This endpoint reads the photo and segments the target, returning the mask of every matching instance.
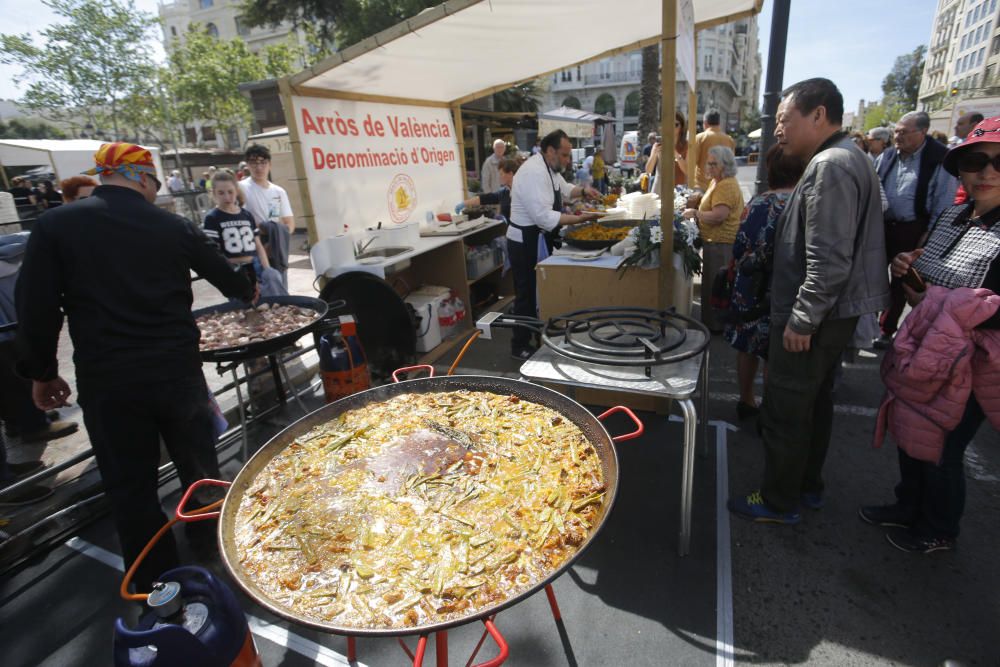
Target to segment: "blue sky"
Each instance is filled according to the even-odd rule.
[[[791,10],[784,78],[784,85],[815,76],[826,76],[837,84],[844,95],[846,110],[856,110],[859,99],[877,99],[881,97],[881,81],[890,70],[896,57],[928,41],[937,0],[885,0],[878,2],[867,0],[793,0]],[[10,34],[28,32],[51,22],[53,17],[45,6],[30,1],[31,11],[26,11],[24,0],[0,0],[0,16],[5,17],[0,31]],[[761,49],[766,74],[772,0],[766,0],[759,20]],[[0,65],[0,99],[19,98],[20,92],[13,82],[14,68]],[[139,9],[156,14],[158,0],[135,0]],[[159,43],[150,47],[162,54]],[[763,92],[764,76],[760,84]]]
[[[881,82],[891,69],[897,56],[910,52],[919,45],[928,44],[937,0],[889,0],[873,2],[869,0],[792,0],[791,5],[783,82],[784,86],[812,77],[823,76],[835,82],[844,96],[846,110],[856,110],[860,99],[870,100],[882,98]],[[760,44],[764,67],[761,84],[762,94],[766,79],[772,0],[766,0],[759,18]]]

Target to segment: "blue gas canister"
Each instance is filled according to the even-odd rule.
[[[135,628],[128,628],[121,617],[116,620],[114,638],[114,663],[116,667],[261,667],[261,663],[244,614],[231,590],[207,570],[192,566],[176,568],[165,573],[147,600],[148,609],[139,620]]]

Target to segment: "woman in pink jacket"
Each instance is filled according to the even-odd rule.
[[[919,285],[921,279],[928,285],[946,288],[985,288],[1000,295],[1000,125],[1000,117],[986,119],[978,124],[963,143],[949,150],[942,164],[948,172],[959,177],[972,202],[946,208],[934,224],[924,248],[896,255],[890,268],[895,277],[911,276],[903,290],[914,311],[910,317],[921,317],[920,305],[926,295]],[[926,553],[954,549],[965,502],[964,453],[985,418],[985,412],[972,391],[969,396],[957,425],[944,435],[944,441],[937,461],[915,458],[912,454],[919,452],[904,442],[897,442],[901,479],[895,490],[896,502],[890,505],[861,507],[858,515],[867,523],[894,528],[885,536],[892,545],[906,552]],[[999,311],[976,326],[974,332],[1000,328]],[[936,344],[924,338],[920,346]]]

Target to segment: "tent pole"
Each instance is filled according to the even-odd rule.
[[[461,197],[464,200],[467,196],[467,173],[465,155],[464,126],[463,127],[461,105],[453,105],[452,111],[454,122],[458,152],[459,164],[461,171],[460,175]]]
[[[3,186],[4,190],[10,190],[11,186],[8,177],[6,168],[1,161],[0,164],[0,176],[2,176],[3,182]]]
[[[320,241],[318,234],[312,202],[312,193],[310,192],[305,163],[301,148],[301,141],[297,125],[296,110],[293,105],[291,88],[288,78],[279,79],[279,92],[286,119],[291,149],[296,171],[295,180],[298,185],[304,210],[302,214],[306,223],[310,247]]]
[[[762,125],[760,146],[756,180],[756,189],[757,195],[767,190],[765,155],[775,141],[774,134],[776,113],[783,84],[783,75],[790,8],[790,0],[775,0],[771,22],[771,30],[763,107],[761,117]]]
[[[697,132],[696,118],[697,116],[697,96],[696,91],[697,79],[688,86],[688,104],[687,121],[688,143],[687,168],[687,187],[692,189],[697,166],[697,159],[698,157],[694,148]],[[694,47],[696,59],[693,76],[697,77],[697,50],[698,34],[696,29],[694,36]]]
[[[661,61],[661,146],[659,174],[661,209],[662,242],[660,252],[660,267],[661,277],[658,304],[661,309],[671,306],[675,278],[673,262],[673,208],[675,139],[674,134],[674,116],[676,105],[676,78],[677,0],[662,0]]]

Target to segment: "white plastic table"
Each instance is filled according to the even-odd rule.
[[[622,392],[673,399],[680,406],[684,427],[684,446],[681,485],[681,501],[679,545],[679,556],[689,554],[695,447],[698,417],[692,397],[701,384],[701,430],[703,453],[707,445],[708,403],[708,347],[701,353],[683,361],[651,367],[651,377],[646,377],[644,367],[625,367],[586,363],[567,358],[544,346],[520,367],[520,374],[527,379],[574,387]],[[704,333],[688,328],[686,341],[674,353],[695,349],[705,341]]]

